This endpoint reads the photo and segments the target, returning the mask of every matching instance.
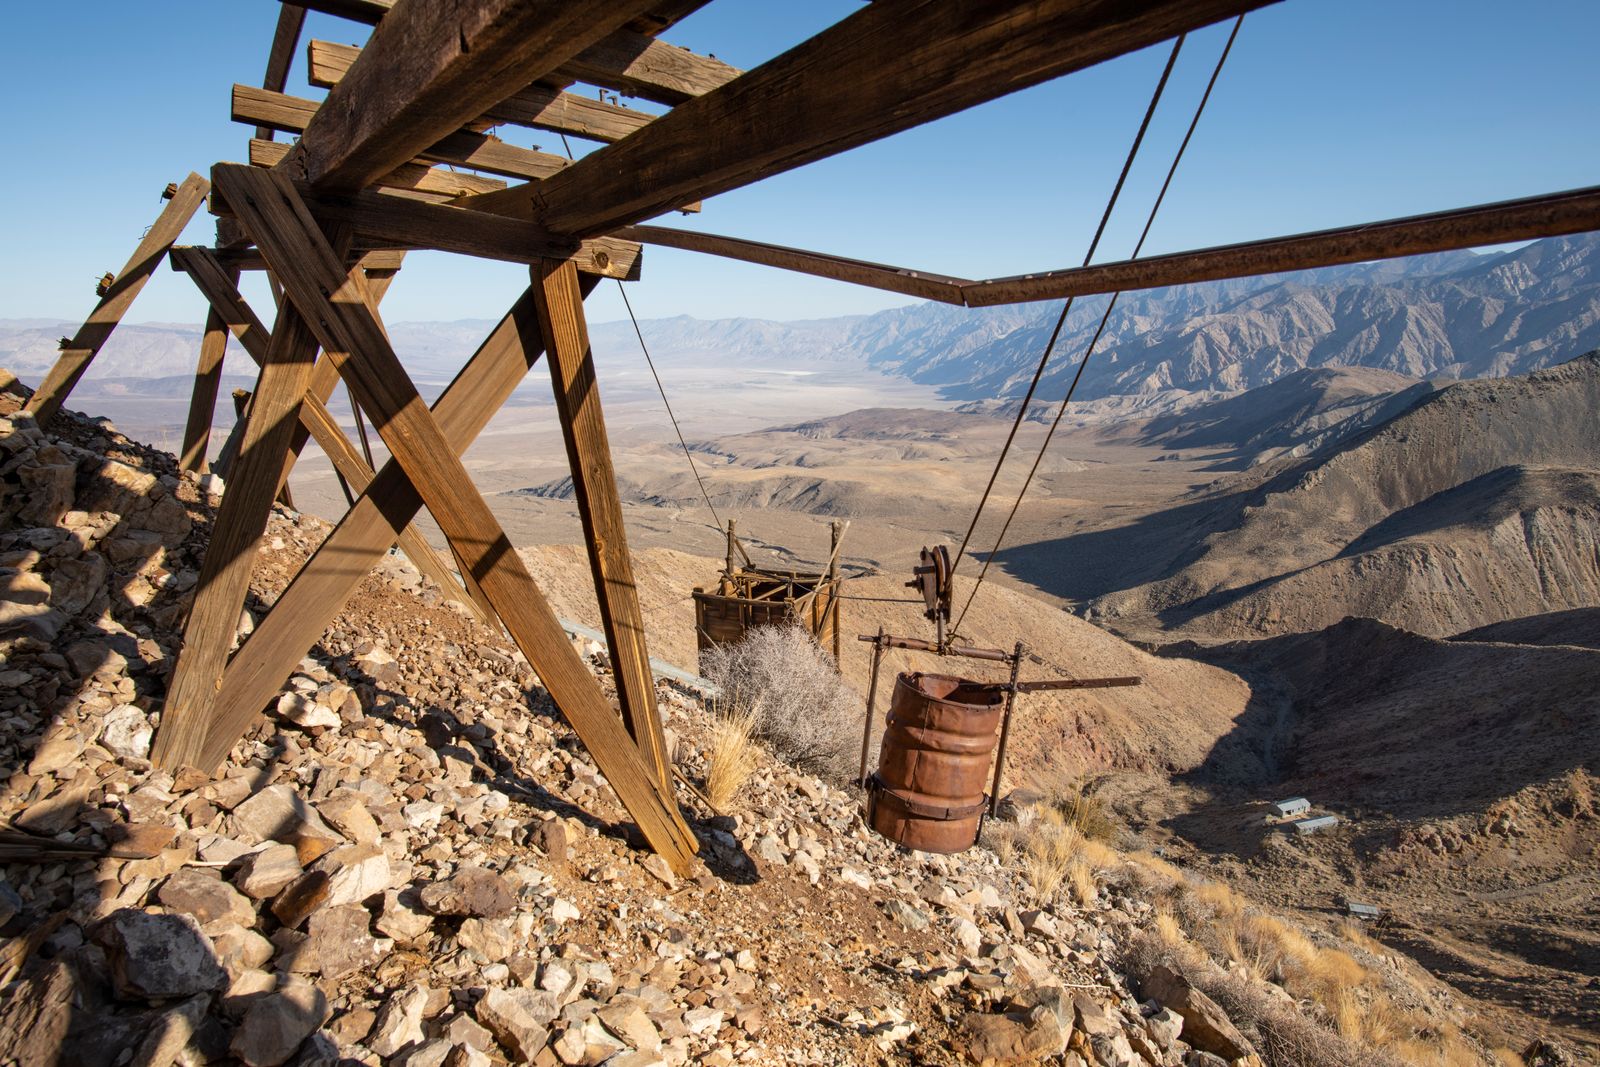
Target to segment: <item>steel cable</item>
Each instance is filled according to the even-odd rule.
[[[1114,292],[1078,367],[1007,518],[951,631],[952,636],[957,632],[1001,547],[1015,517],[1099,341],[1120,296],[1120,291]],[[1140,254],[1176,172],[1195,131],[1242,25],[1244,15],[1239,15],[1236,20],[1151,209],[1130,259],[1137,259]]]

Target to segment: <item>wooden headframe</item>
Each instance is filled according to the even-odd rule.
[[[224,348],[232,335],[261,368],[245,417],[230,439],[228,478],[152,754],[162,767],[215,769],[329,625],[367,571],[395,543],[432,578],[514,639],[650,844],[678,871],[687,871],[698,846],[675,803],[582,300],[601,278],[639,278],[643,243],[690,250],[954,304],[979,306],[1282,271],[1600,228],[1600,187],[1258,242],[1009,278],[974,280],[651,224],[646,220],[752,182],[1266,5],[1254,0],[879,0],[748,73],[657,38],[706,0],[303,0],[282,6],[260,83],[233,86],[231,115],[251,128],[247,165],[223,164],[174,188],[168,205],[28,405],[44,421],[57,410],[164,255],[195,282],[209,305],[180,462],[203,471]],[[548,363],[618,693],[615,713],[471,479],[460,457],[542,355]],[[531,284],[431,408],[424,404],[385,332],[377,305],[407,249],[435,250],[526,265]],[[314,440],[328,456],[354,503],[235,654],[228,653],[267,515],[305,443]],[[309,80],[328,93],[321,102],[287,92],[287,74],[308,8],[374,26],[364,47],[310,41]],[[337,425],[326,404],[342,379],[392,455],[378,470]],[[599,146],[575,159],[509,144],[493,133],[502,124],[554,132]],[[280,307],[270,331],[237,292],[243,270],[266,270]],[[172,248],[207,193],[219,226],[216,248]],[[425,505],[443,532],[461,580],[410,524]]]

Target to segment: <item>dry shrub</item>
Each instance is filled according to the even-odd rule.
[[[1508,1047],[1495,1047],[1491,1054],[1501,1067],[1527,1067],[1526,1062],[1520,1053]]]
[[[858,697],[845,684],[831,659],[807,632],[796,625],[755,627],[739,643],[715,646],[701,652],[703,674],[720,688],[718,703],[723,712],[749,715],[754,735],[775,754],[800,769],[839,780],[854,773],[852,754],[858,750],[861,713]]]
[[[1101,800],[1088,792],[1081,780],[1070,779],[1058,772],[1035,772],[1029,779],[1030,788],[1041,796],[1041,804],[1054,808],[1087,839],[1109,843],[1115,836],[1116,827]]]
[[[1080,857],[1093,871],[1107,871],[1117,867],[1122,863],[1123,857],[1115,850],[1101,841],[1085,838],[1080,842]]]
[[[742,789],[756,768],[758,751],[752,737],[754,722],[749,714],[738,711],[717,716],[712,727],[705,786],[708,800],[719,810],[726,810],[729,803]]]
[[[1088,907],[1098,899],[1098,885],[1093,871],[1089,865],[1081,859],[1075,859],[1069,864],[1066,874],[1066,879],[1072,890],[1073,897],[1080,906]]]
[[[1029,818],[1018,823],[1022,844],[1022,863],[1024,875],[1038,900],[1042,902],[1053,898],[1081,847],[1082,837],[1075,827],[1066,822],[1058,810],[1050,807],[1033,808]]]
[[[1368,934],[1359,922],[1355,920],[1345,920],[1339,924],[1338,931],[1341,937],[1354,946],[1378,957],[1384,956],[1387,950],[1382,944]]]

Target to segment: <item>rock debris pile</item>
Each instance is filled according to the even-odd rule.
[[[9,822],[0,892],[0,1057],[23,1064],[201,1064],[612,1065],[1058,1062],[1083,1067],[1254,1062],[1253,1052],[1217,1009],[1175,976],[1161,997],[1141,1002],[1112,964],[1118,943],[1154,918],[1128,885],[1104,885],[1090,907],[1030,906],[1027,888],[984,849],[951,858],[902,853],[866,831],[854,795],[765,759],[730,815],[693,812],[704,864],[684,879],[643,848],[606,783],[512,645],[468,619],[397,556],[375,570],[216,776],[154,769],[149,752],[214,504],[169,458],[66,411],[43,433],[21,412],[15,388],[0,398],[0,775],[0,812]],[[328,531],[322,522],[279,509],[263,539],[241,637]],[[690,779],[703,772],[709,716],[694,693],[660,690],[671,750]],[[599,675],[607,676],[597,647],[579,639]]]

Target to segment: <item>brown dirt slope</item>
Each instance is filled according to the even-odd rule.
[[[984,586],[962,628],[965,639],[978,646],[1010,648],[1019,638],[1046,663],[1028,663],[1023,677],[1058,677],[1058,669],[1077,677],[1139,675],[1146,680],[1139,687],[1026,697],[1017,719],[1010,782],[1016,784],[1035,768],[1075,773],[1110,768],[1185,771],[1201,764],[1218,738],[1231,732],[1250,699],[1247,685],[1227,671],[1191,661],[1154,656],[1047,603],[990,582]],[[691,671],[697,661],[691,589],[714,584],[720,562],[665,549],[647,549],[635,555],[635,571],[652,654]],[[870,646],[854,639],[883,627],[890,633],[931,639],[932,629],[917,604],[852,599],[844,602],[844,675],[863,694],[870,673]],[[543,546],[524,550],[522,555],[562,616],[598,626],[598,614],[582,549],[577,546]],[[941,660],[925,654],[895,651],[887,655],[882,675],[886,686],[900,670],[928,670],[998,680],[1004,676],[997,664],[974,660]],[[902,600],[910,595],[899,575],[872,575],[849,580],[846,596]],[[956,604],[961,605],[972,585],[958,576]],[[880,715],[888,698],[880,695]]]

